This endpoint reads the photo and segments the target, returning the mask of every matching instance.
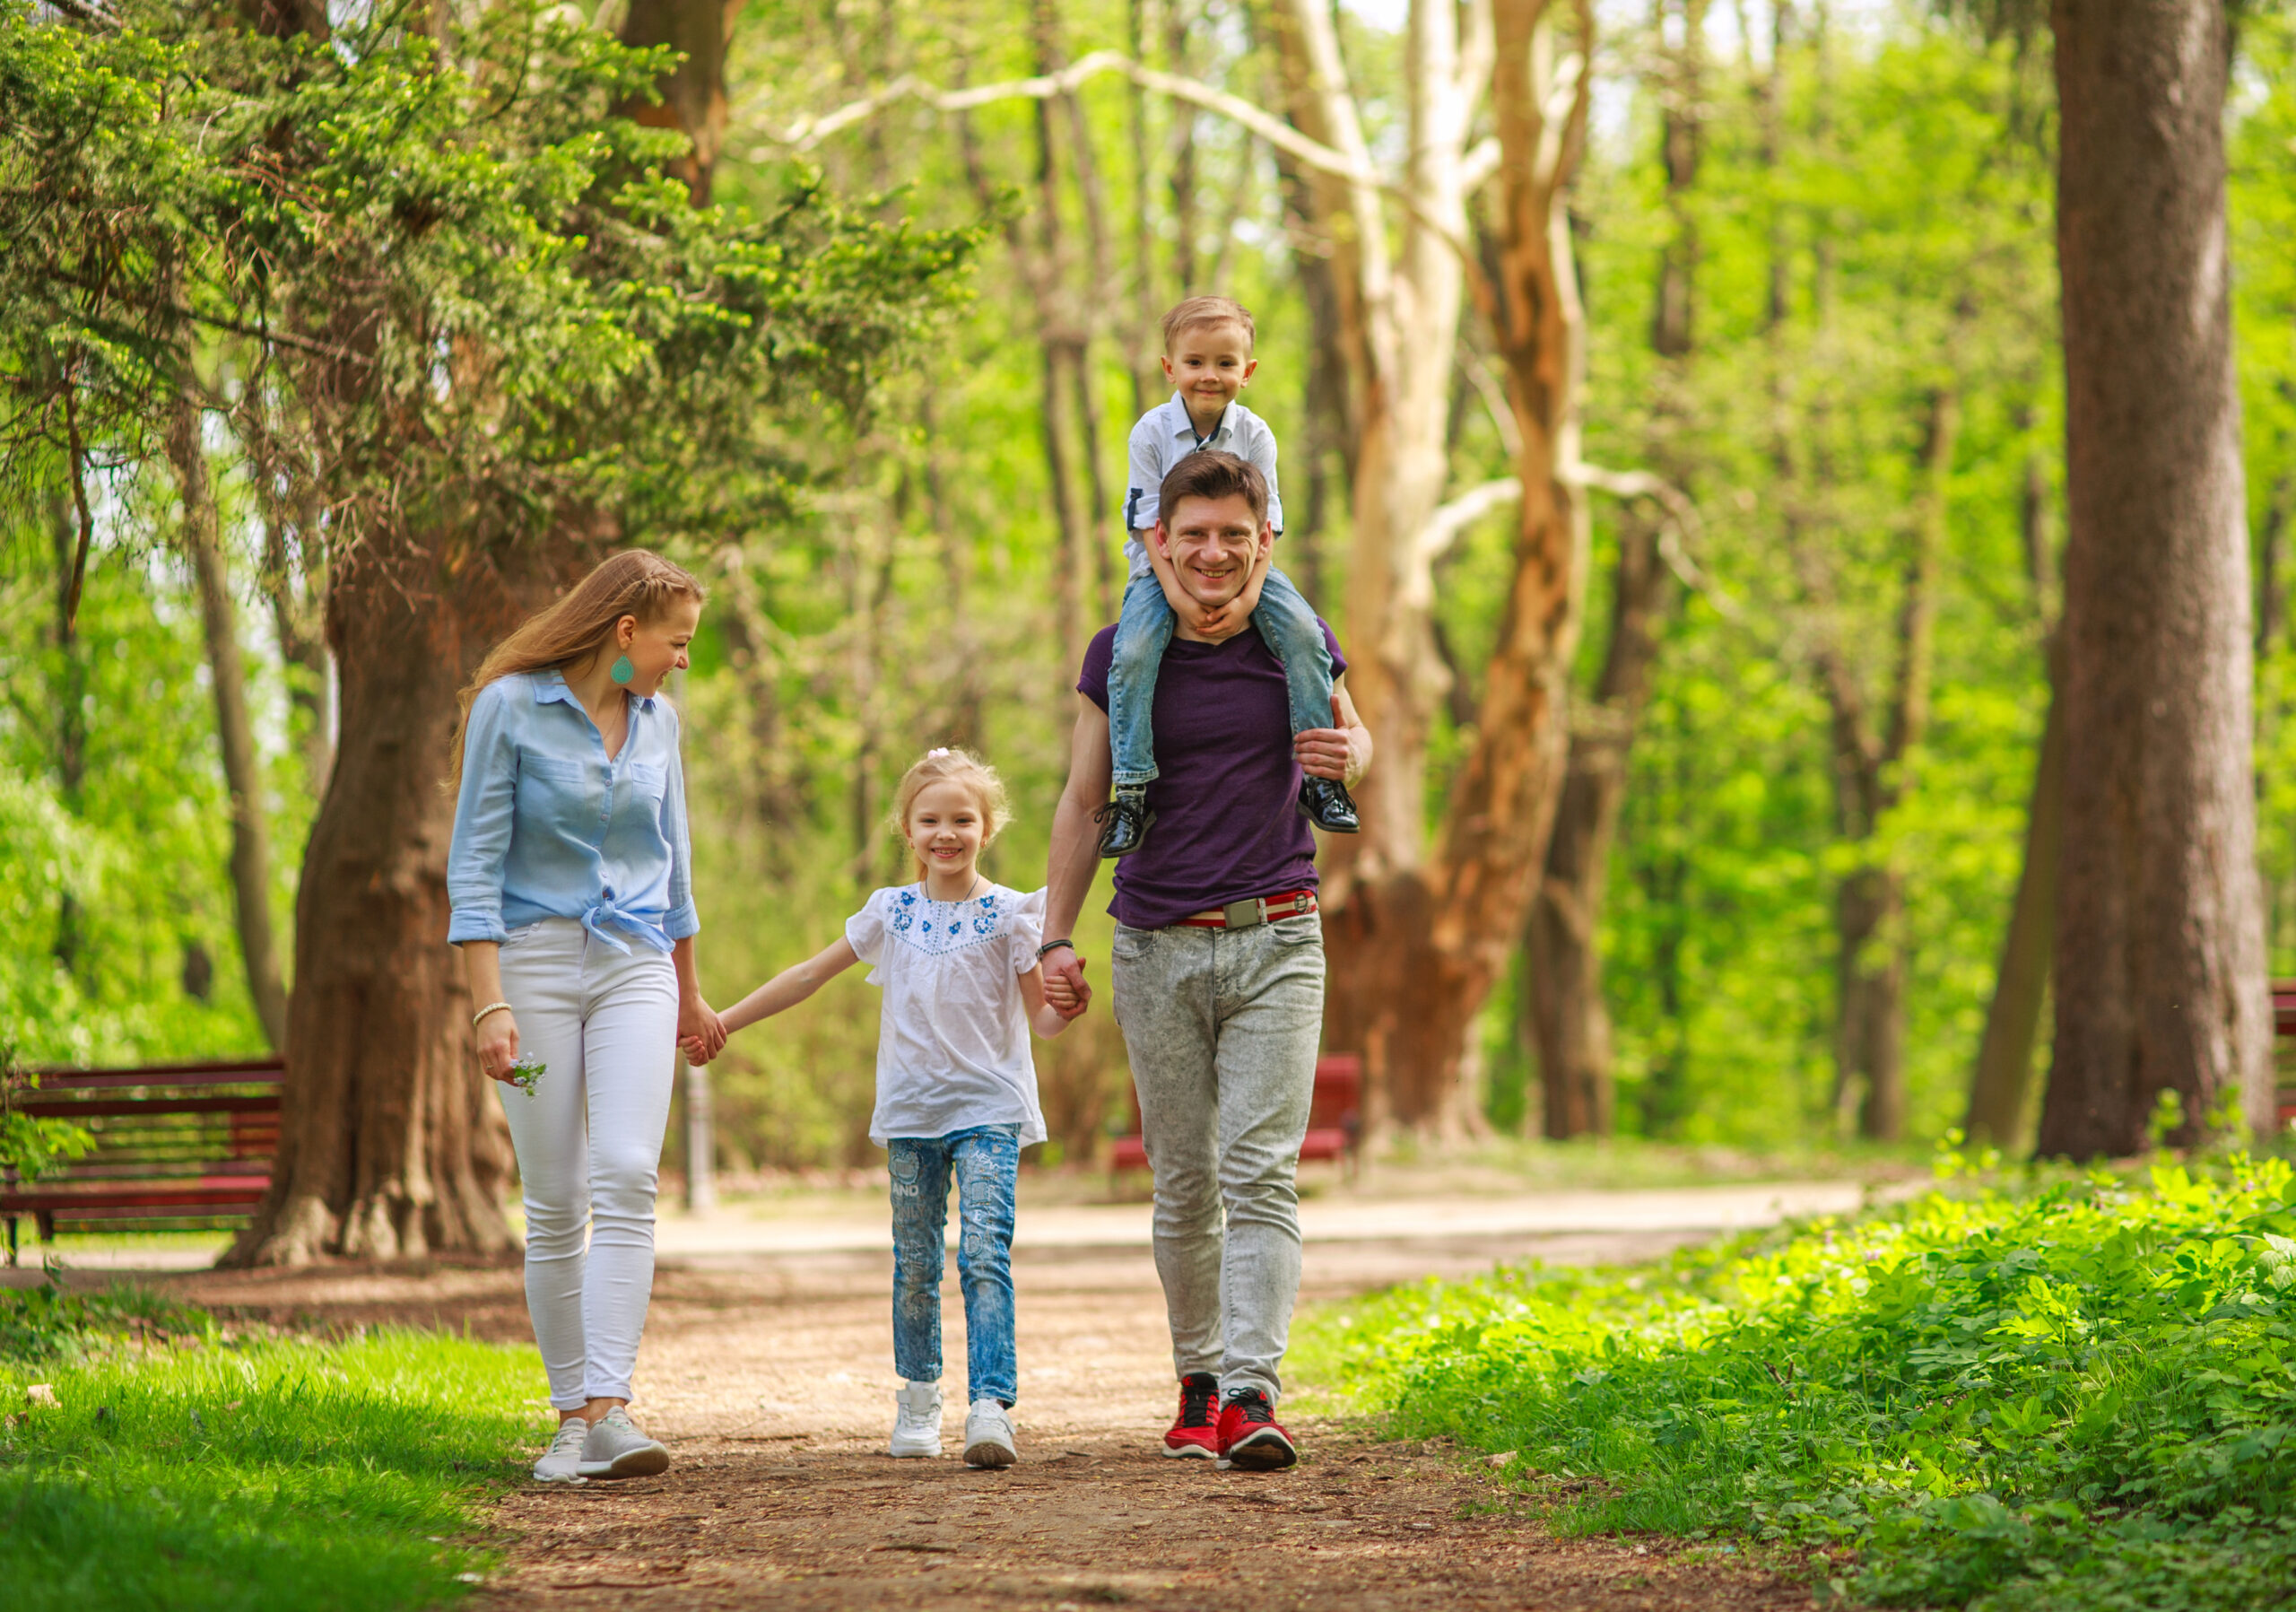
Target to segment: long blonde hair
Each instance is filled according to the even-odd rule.
[[[458,696],[457,740],[454,746],[453,786],[459,788],[470,710],[477,695],[488,685],[506,676],[572,665],[603,651],[615,625],[625,614],[648,625],[665,616],[674,600],[691,599],[698,606],[706,599],[706,590],[690,572],[659,555],[645,550],[623,550],[604,560],[563,597],[529,617],[490,650]]]
[[[908,843],[908,818],[916,799],[925,788],[942,781],[954,781],[970,789],[984,821],[983,852],[1010,821],[1011,809],[1004,784],[994,767],[961,747],[941,747],[930,751],[906,771],[896,789],[889,825],[895,836]],[[930,872],[922,857],[915,857],[915,869],[921,882]]]

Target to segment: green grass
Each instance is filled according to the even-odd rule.
[[[521,1477],[543,1381],[535,1354],[432,1334],[387,1331],[335,1344],[295,1339],[230,1344],[206,1317],[131,1293],[84,1299],[40,1291],[0,1294],[0,1407],[13,1414],[0,1441],[0,1600],[22,1612],[327,1608],[330,1612],[434,1606],[455,1599],[490,1560],[479,1516],[483,1503]],[[48,1384],[57,1404],[32,1406],[25,1390]]]
[[[1889,1604],[1996,1608],[2239,1608],[2296,1604],[2296,1201],[2285,1162],[2240,1158],[2199,1170],[2157,1168],[2142,1185],[2103,1174],[2009,1191],[1958,1188],[1894,1210],[1727,1242],[1629,1271],[1505,1270],[1473,1283],[1429,1283],[1326,1312],[1304,1331],[1299,1368],[1412,1435],[1439,1434],[1516,1459],[1502,1469],[1567,1531],[1645,1530],[1796,1550],[1829,1591]]]

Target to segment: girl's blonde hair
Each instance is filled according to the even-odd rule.
[[[984,850],[1010,821],[1011,808],[1004,782],[996,769],[962,747],[938,747],[928,752],[906,771],[896,789],[889,826],[905,844],[908,840],[908,820],[917,797],[928,786],[944,781],[954,781],[970,789],[984,821]],[[921,881],[929,871],[922,857],[914,858],[917,875]]]
[[[625,549],[606,558],[563,597],[526,619],[491,649],[458,697],[458,735],[466,734],[472,704],[483,689],[503,677],[553,667],[565,667],[602,652],[614,626],[625,614],[648,625],[663,618],[675,600],[691,599],[698,606],[708,597],[700,583],[684,569],[652,552]],[[463,744],[454,745],[453,785],[458,788],[463,766]]]

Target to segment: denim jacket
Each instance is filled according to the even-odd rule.
[[[698,932],[676,713],[665,699],[632,699],[628,736],[618,756],[608,760],[600,733],[555,669],[504,677],[483,689],[473,703],[465,737],[465,762],[448,866],[451,943],[504,939],[509,931],[551,917],[577,919],[603,943],[626,953],[633,938],[660,952]]]

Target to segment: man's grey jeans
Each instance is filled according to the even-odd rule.
[[[1325,963],[1319,919],[1308,915],[1236,929],[1178,927],[1148,931],[1118,925],[1111,952],[1114,1000],[1140,1102],[1144,1148],[1154,1176],[1153,1251],[1167,1301],[1177,1373],[1217,1373],[1224,1399],[1246,1388],[1259,1388],[1274,1404],[1301,1269],[1295,1170],[1309,1113],[1324,999]]]

